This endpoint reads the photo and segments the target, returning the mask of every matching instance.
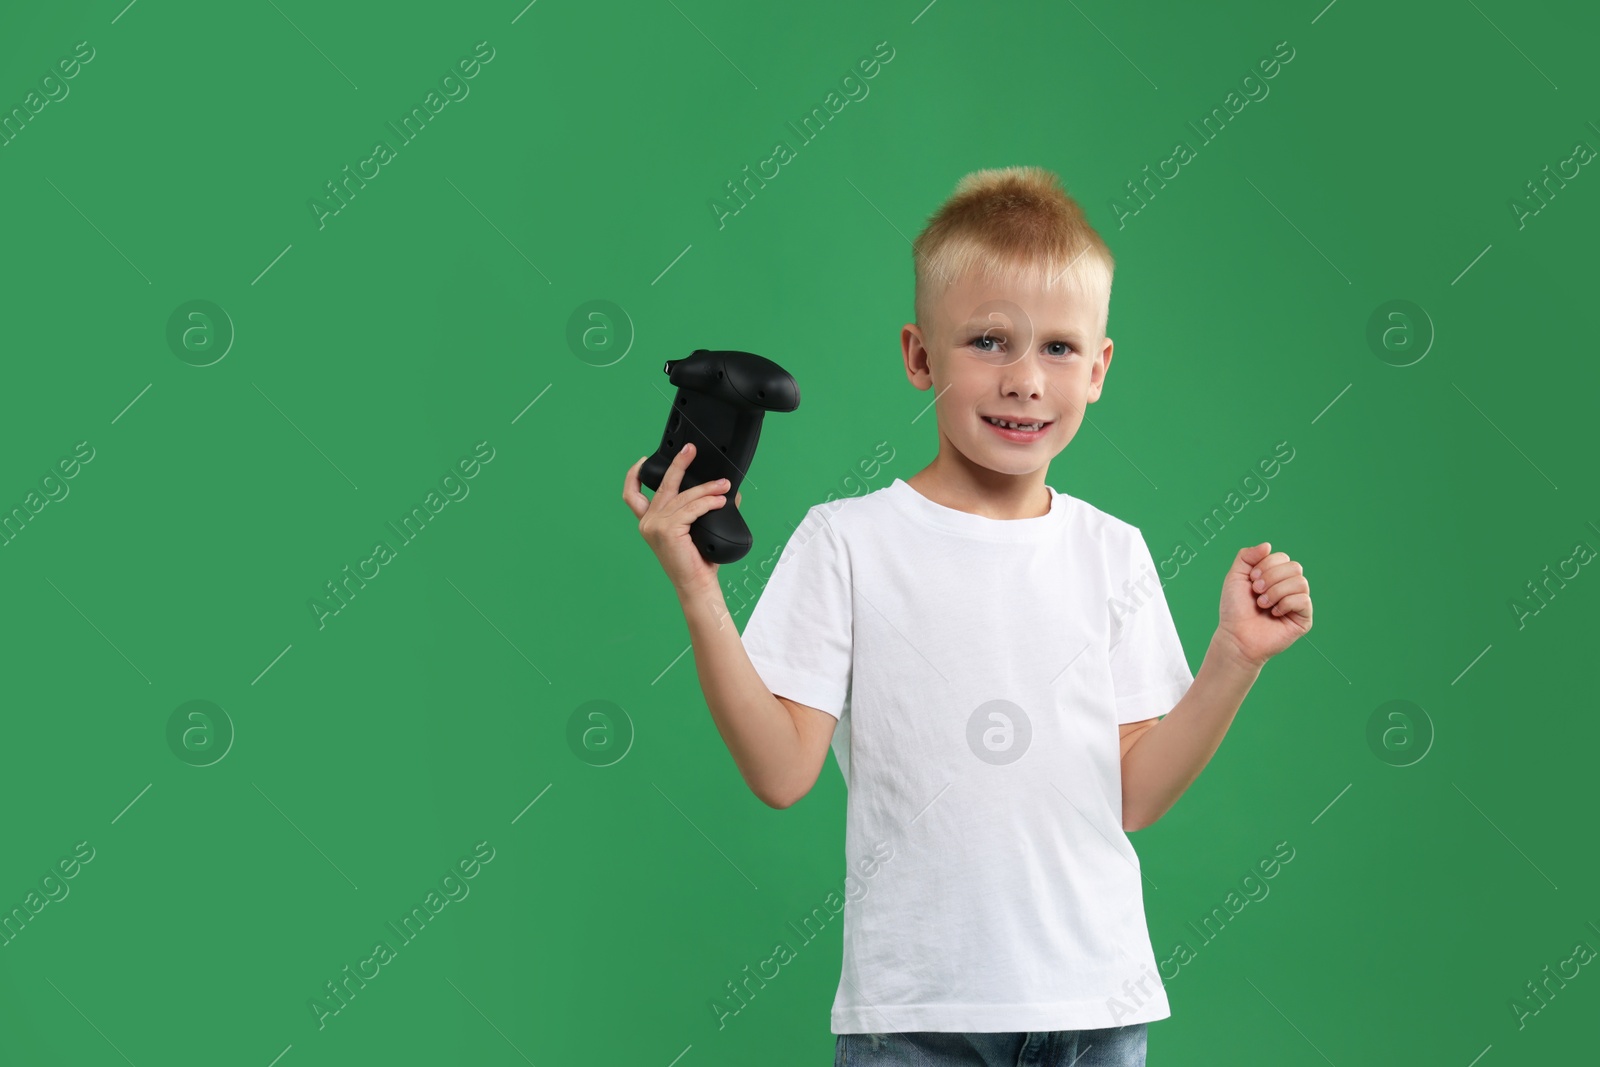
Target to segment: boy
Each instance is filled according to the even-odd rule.
[[[1048,462],[1070,442],[1102,390],[1114,347],[1105,332],[1114,259],[1048,170],[1024,166],[967,175],[914,243],[916,319],[900,335],[907,376],[918,390],[934,390],[939,450],[928,468],[864,496],[813,506],[791,536],[740,638],[730,625],[716,573],[688,540],[692,520],[726,501],[715,482],[678,491],[693,449],[676,458],[647,506],[633,464],[623,494],[680,596],[707,705],[748,786],[771,807],[787,808],[810,791],[831,745],[847,784],[844,964],[831,1018],[839,1064],[1144,1064],[1147,1023],[1170,1016],[1144,919],[1139,861],[1125,834],[1159,820],[1208,763],[1264,663],[1310,629],[1312,606],[1301,566],[1266,543],[1239,550],[1224,580],[1219,623],[1198,676],[1191,674],[1141,530],[1044,483]]]

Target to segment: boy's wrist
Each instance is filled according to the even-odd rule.
[[[1246,655],[1232,638],[1220,628],[1213,633],[1207,654],[1208,659],[1215,655],[1222,664],[1240,673],[1252,676],[1258,675],[1264,666],[1264,662],[1256,662]]]
[[[697,615],[714,619],[719,625],[731,615],[726,604],[726,600],[719,583],[713,582],[685,587],[674,587],[686,618],[692,618]]]
[[[674,585],[674,589],[680,601],[686,605],[690,603],[702,603],[715,594],[720,600],[721,594],[720,582],[712,581],[688,586],[682,586]]]

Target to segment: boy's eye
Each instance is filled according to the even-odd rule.
[[[973,337],[969,340],[968,344],[983,353],[993,353],[999,350],[997,346],[1004,344],[1004,338],[998,338],[986,334]],[[1051,342],[1046,347],[1047,355],[1058,358],[1063,358],[1073,354],[1074,350],[1069,342]]]

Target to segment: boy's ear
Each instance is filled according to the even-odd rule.
[[[932,389],[931,356],[926,345],[921,327],[914,323],[908,323],[903,326],[901,337],[904,363],[908,380],[919,390]]]
[[[1096,366],[1092,369],[1087,402],[1092,403],[1097,401],[1102,393],[1105,377],[1112,359],[1114,343],[1111,338],[1105,336],[1102,348],[1097,358]]]

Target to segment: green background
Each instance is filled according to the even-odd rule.
[[[1151,1064],[1536,1064],[1593,1056],[1600,976],[1590,964],[1520,1024],[1511,1002],[1582,943],[1600,948],[1593,813],[1596,597],[1590,566],[1538,603],[1526,588],[1600,536],[1591,411],[1597,188],[1589,165],[1519,225],[1512,199],[1599,134],[1592,11],[1577,3],[1112,5],[826,4],[775,9],[693,0],[630,4],[203,5],[113,1],[8,8],[0,28],[0,106],[9,114],[81,40],[95,55],[0,151],[6,230],[0,505],[10,515],[82,441],[94,454],[0,549],[7,657],[0,912],[19,907],[80,841],[95,853],[0,949],[0,1061],[43,1064],[824,1064],[841,922],[805,943],[790,928],[843,888],[844,786],[833,760],[802,804],[775,812],[747,791],[704,706],[678,602],[620,498],[624,469],[658,442],[670,394],[660,365],[700,347],[755,350],[796,375],[803,406],[768,421],[743,504],[765,559],[815,502],[879,490],[935,455],[930,396],[907,386],[897,336],[912,311],[910,240],[967,171],[1032,163],[1058,172],[1119,257],[1109,328],[1118,347],[1104,395],[1048,480],[1141,528],[1159,560],[1186,539],[1196,553],[1165,585],[1193,669],[1199,669],[1232,553],[1266,539],[1306,565],[1318,626],[1265,670],[1210,767],[1163,821],[1136,835],[1157,959],[1186,939],[1196,954],[1167,985],[1174,1016],[1150,1027]],[[324,226],[308,205],[483,40],[495,57]],[[323,1026],[309,1005],[482,841],[495,858]],[[320,624],[310,604],[483,441],[494,458],[339,611]],[[1295,56],[1210,144],[1190,129],[1283,41]],[[882,42],[894,56],[809,144],[790,129]],[[1295,855],[1209,944],[1192,932],[1282,841]],[[1208,546],[1189,527],[1225,502],[1282,441],[1294,455]],[[1196,156],[1122,226],[1113,201],[1182,139]],[[781,139],[795,157],[721,225],[711,203]],[[229,328],[215,317],[175,350],[168,321],[195,299],[220,307],[235,336],[223,359],[192,365]],[[1396,353],[1368,343],[1373,314],[1393,299],[1419,306]],[[797,956],[742,1006],[726,990],[782,940]],[[193,699],[221,708],[192,747],[168,742],[174,713]],[[1409,731],[1370,744],[1368,727],[1392,700],[1413,704]],[[611,730],[570,740],[600,700]],[[605,326],[574,347],[573,321]]]

